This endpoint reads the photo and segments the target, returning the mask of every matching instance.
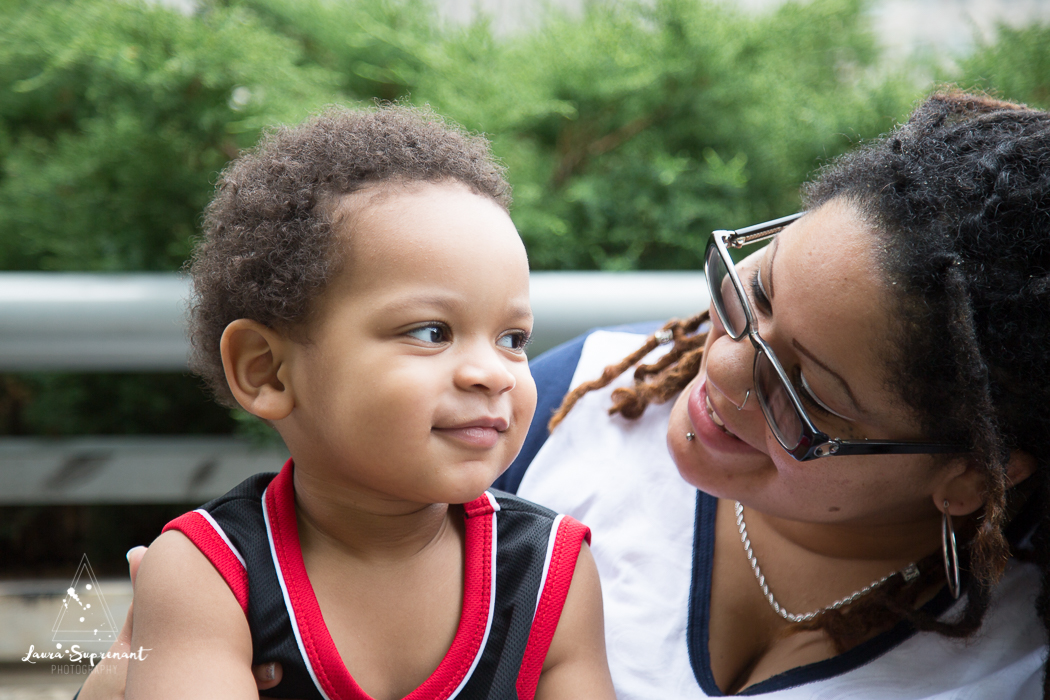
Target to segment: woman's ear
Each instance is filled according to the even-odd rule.
[[[1015,486],[1030,477],[1035,471],[1037,466],[1035,458],[1031,455],[1025,452],[1016,449],[1011,451],[1010,458],[1007,464],[1007,478],[1008,482],[1007,487]]]
[[[947,500],[949,512],[952,516],[961,516],[968,515],[978,510],[985,504],[985,477],[964,458],[953,459],[944,471],[944,476],[932,494],[935,507],[942,512]]]
[[[287,372],[282,371],[288,359],[290,342],[280,334],[257,322],[246,319],[237,319],[229,324],[224,331],[220,343],[220,351],[228,385],[236,401],[248,412],[260,418],[271,421],[279,421],[290,414],[295,404],[292,388],[286,380]]]
[[[948,501],[950,514],[954,516],[969,515],[983,506],[985,501],[984,475],[961,459],[950,465],[945,474],[945,478],[933,493],[934,504],[938,510],[943,510],[944,501]],[[1032,456],[1019,450],[1013,450],[1007,463],[1007,487],[1011,487],[1025,480],[1035,471],[1036,463]]]

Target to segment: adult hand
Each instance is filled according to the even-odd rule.
[[[97,664],[88,677],[76,700],[124,700],[125,690],[133,623],[133,601],[127,614],[123,627],[109,650],[111,658],[105,658]],[[278,661],[254,666],[252,670],[259,690],[263,691],[274,687],[281,681],[283,672],[282,665]],[[131,580],[134,585],[138,570],[147,548],[140,545],[129,551],[127,555]]]

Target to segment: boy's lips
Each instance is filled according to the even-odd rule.
[[[694,385],[688,397],[687,410],[689,418],[698,439],[711,449],[726,452],[753,452],[757,450],[749,444],[738,437],[727,427],[709,399],[706,381]]]
[[[484,417],[455,423],[449,425],[433,426],[432,431],[473,447],[482,448],[491,448],[497,443],[501,434],[508,429],[509,425],[507,419],[491,417]]]

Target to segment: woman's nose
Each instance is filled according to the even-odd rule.
[[[756,397],[749,395],[754,393],[753,380],[753,371],[755,350],[751,342],[745,337],[738,341],[734,341],[727,335],[723,335],[709,347],[706,369],[708,382],[740,410],[750,410],[757,407]]]

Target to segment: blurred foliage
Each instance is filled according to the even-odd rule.
[[[251,146],[263,124],[298,120],[312,107],[335,96],[335,76],[306,61],[297,42],[268,30],[251,12],[241,8],[211,8],[192,18],[158,6],[102,0],[46,2],[6,0],[0,7],[0,269],[41,270],[176,270],[187,256],[200,213],[209,198],[216,171],[241,148]]]
[[[449,71],[467,74],[461,80],[426,82],[416,96],[469,126],[495,134],[495,150],[506,160],[516,189],[515,220],[528,246],[533,267],[540,269],[698,269],[708,232],[794,211],[798,207],[797,187],[823,158],[842,152],[852,140],[888,129],[916,95],[903,77],[868,78],[877,55],[873,39],[863,21],[860,1],[787,3],[771,14],[754,16],[698,0],[664,0],[647,7],[592,4],[582,18],[554,17],[540,30],[488,48],[486,54],[453,61]],[[459,41],[459,53],[469,57],[473,46],[468,33]]]
[[[709,230],[794,210],[798,185],[819,163],[859,138],[881,132],[906,111],[916,91],[904,78],[873,72],[878,55],[859,0],[788,3],[771,13],[755,16],[702,0],[660,0],[654,3],[592,3],[580,17],[552,13],[535,30],[498,38],[484,18],[467,27],[443,26],[430,0],[251,0],[203,3],[192,17],[152,4],[103,0],[4,3],[0,20],[0,269],[157,270],[178,268],[185,258],[217,171],[268,124],[295,121],[328,102],[395,98],[428,104],[467,127],[493,135],[495,152],[507,162],[516,192],[514,215],[537,269],[696,268]]]
[[[798,207],[797,187],[823,163],[863,139],[887,131],[929,87],[913,76],[923,74],[1050,107],[1050,27],[1000,28],[998,39],[957,58],[952,69],[884,59],[873,36],[868,4],[862,0],[795,1],[755,15],[712,0],[591,1],[579,15],[546,10],[531,28],[499,35],[485,16],[466,26],[442,23],[433,0],[202,0],[190,16],[143,0],[0,0],[0,270],[178,270],[186,257],[219,170],[268,125],[294,122],[330,103],[367,104],[376,99],[421,103],[492,139],[495,152],[508,166],[516,198],[512,214],[536,269],[696,269],[710,229],[738,226],[792,212]],[[267,428],[205,404],[192,379],[151,375],[85,376],[8,375],[0,378],[0,431],[25,433],[229,431],[267,439]]]
[[[961,68],[958,72],[942,70],[942,79],[959,81],[963,87],[984,89],[1008,100],[1022,102],[1039,109],[1050,109],[1050,23],[1020,28],[1000,25],[996,33],[996,41],[979,43],[975,51],[961,60]]]
[[[87,555],[97,577],[125,579],[128,571],[126,553],[130,548],[152,542],[167,522],[197,507],[200,503],[166,504],[135,504],[24,506],[0,506],[0,580],[22,578],[60,578],[69,580],[83,556]]]
[[[21,373],[17,374],[0,374],[0,434],[19,435],[69,436],[84,434],[210,434],[234,432],[237,423],[229,411],[210,400],[200,379],[186,374],[162,373],[106,373],[102,374]]]

